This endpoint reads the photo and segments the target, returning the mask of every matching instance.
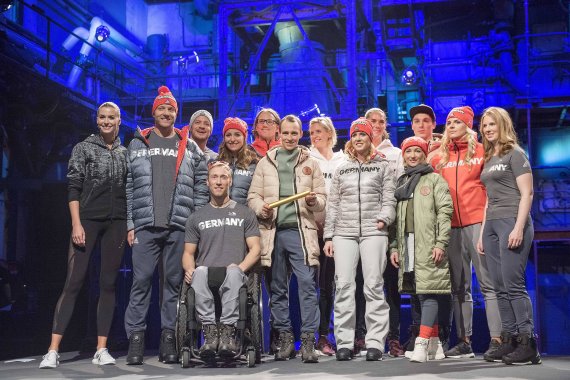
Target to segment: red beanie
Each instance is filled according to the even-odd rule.
[[[448,115],[446,119],[446,123],[449,118],[456,118],[460,120],[465,123],[468,127],[472,129],[473,125],[474,113],[471,107],[467,106],[460,107],[456,107],[451,110]]]
[[[175,108],[176,112],[178,112],[178,107],[177,102],[176,100],[167,86],[161,86],[158,90],[158,95],[155,99],[153,104],[152,111],[153,115],[158,106],[165,104],[169,104]]]
[[[228,130],[233,129],[235,129],[242,133],[246,138],[248,129],[247,124],[244,120],[236,117],[229,117],[224,120],[224,124],[222,136],[224,136]]]
[[[356,132],[363,132],[367,134],[369,137],[371,141],[372,139],[372,125],[370,121],[363,117],[361,117],[351,123],[350,132],[350,137],[352,137],[353,133]]]
[[[412,137],[407,138],[402,142],[401,146],[402,154],[410,147],[419,147],[427,157],[428,153],[428,144],[425,140],[421,138],[416,136],[412,136]]]

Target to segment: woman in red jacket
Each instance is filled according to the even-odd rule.
[[[445,352],[446,357],[455,358],[475,357],[469,340],[472,334],[473,302],[471,293],[472,271],[471,266],[474,265],[478,281],[485,300],[486,315],[490,333],[492,339],[485,355],[489,355],[498,349],[500,342],[501,326],[496,293],[493,287],[485,258],[477,253],[477,246],[480,236],[486,201],[486,190],[480,179],[484,161],[484,152],[483,145],[477,141],[477,134],[472,130],[474,113],[469,106],[453,108],[447,116],[446,126],[441,145],[431,163],[448,183],[454,207],[454,212],[451,224],[452,228],[448,251],[452,285],[453,311],[459,344]]]

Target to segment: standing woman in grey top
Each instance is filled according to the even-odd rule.
[[[485,155],[485,162],[481,178],[487,190],[487,205],[482,236],[478,244],[479,253],[487,256],[490,273],[497,296],[500,315],[502,323],[501,344],[496,352],[484,358],[488,361],[501,361],[507,364],[540,364],[541,360],[534,337],[533,312],[531,302],[525,284],[525,270],[534,234],[530,212],[533,196],[533,179],[530,164],[526,155],[519,145],[512,121],[506,110],[498,107],[490,107],[482,114],[481,125]]]
[[[72,223],[71,241],[69,245],[67,279],[55,309],[50,348],[40,364],[40,368],[56,368],[59,364],[58,350],[65,330],[72,315],[76,300],[84,281],[93,249],[99,239],[101,246],[100,294],[97,311],[97,350],[92,362],[98,365],[115,364],[115,360],[107,350],[107,338],[111,324],[115,307],[115,284],[118,271],[123,255],[127,233],[126,212],[126,148],[122,146],[118,133],[121,120],[119,107],[111,102],[104,102],[97,111],[97,125],[100,133],[91,135],[74,147],[69,163],[67,176],[69,181],[68,188],[69,207]]]

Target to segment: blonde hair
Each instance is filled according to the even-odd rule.
[[[357,155],[351,140],[350,140],[346,142],[345,147],[345,153],[350,159],[357,160]],[[369,151],[366,155],[365,158],[364,163],[366,163],[370,162],[373,156],[376,152],[376,151],[371,141],[370,142],[370,146]]]
[[[99,115],[100,110],[103,108],[110,108],[114,109],[119,117],[119,119],[121,115],[121,111],[118,105],[113,102],[108,101],[103,103],[98,107],[97,111],[97,115]]]
[[[514,147],[518,145],[518,138],[511,118],[509,114],[505,109],[498,107],[490,107],[485,109],[481,117],[480,127],[484,149],[485,162],[489,161],[494,154],[495,150],[495,146],[489,142],[482,131],[483,125],[483,119],[488,116],[492,118],[498,127],[498,138],[497,143],[499,147],[499,156],[503,156],[511,151]]]
[[[385,112],[382,109],[378,108],[372,108],[368,110],[367,110],[364,117],[367,119],[374,113],[378,113],[379,114],[383,117],[386,122],[386,126],[387,128],[387,116]],[[385,129],[382,135],[382,139],[385,140],[389,139],[390,135],[386,128],[385,127]]]
[[[466,163],[470,171],[472,166],[471,159],[474,155],[477,141],[477,133],[466,126],[466,132],[462,139],[466,138],[468,143],[468,147],[466,155],[463,161]],[[436,166],[436,169],[441,170],[449,161],[449,145],[451,141],[447,132],[447,127],[444,132],[441,140],[441,144],[437,152],[441,158],[439,162]]]
[[[253,127],[253,134],[256,139],[258,136],[256,129],[259,117],[262,112],[267,112],[271,114],[278,126],[280,126],[281,122],[281,119],[279,115],[276,111],[271,108],[261,108],[256,115],[254,120]],[[276,135],[275,140],[277,140],[277,136]]]
[[[324,117],[316,117],[311,119],[309,123],[309,131],[313,124],[319,124],[324,127],[325,131],[331,133],[331,144],[330,148],[334,148],[336,146],[337,142],[337,134],[331,118],[326,116]],[[311,147],[313,146],[311,143]]]

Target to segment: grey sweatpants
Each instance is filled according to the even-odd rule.
[[[522,245],[515,249],[508,249],[508,236],[512,232],[516,219],[511,218],[486,221],[483,236],[483,242],[485,255],[489,264],[489,269],[494,286],[496,290],[503,330],[512,334],[519,332],[520,333],[532,334],[534,329],[532,304],[526,288],[526,280],[525,271],[534,235],[533,223],[530,217],[524,229]]]
[[[356,314],[355,309],[356,269],[360,258],[362,262],[362,268],[364,283],[363,289],[366,302],[365,318],[367,331],[365,338],[367,348],[375,348],[384,353],[385,340],[388,333],[389,321],[389,305],[385,300],[383,275],[387,262],[387,257],[386,253],[388,241],[387,236],[376,236],[353,238],[336,236],[332,239],[335,256],[335,278],[336,290],[334,308],[334,328],[337,348],[348,348],[352,350],[354,346]]]
[[[235,325],[239,318],[239,294],[240,288],[246,283],[246,275],[237,266],[227,267],[225,278],[218,291],[221,298],[222,311],[220,317],[220,323],[227,325]],[[197,314],[200,320],[204,325],[216,323],[215,316],[215,302],[214,297],[208,284],[208,267],[200,266],[194,270],[191,285],[195,292],[195,305]]]
[[[479,255],[476,249],[476,245],[480,234],[481,224],[475,224],[460,228],[452,228],[448,251],[452,287],[453,313],[458,337],[472,336],[473,301],[472,296],[472,262],[475,268],[476,275],[485,301],[485,308],[490,335],[496,337],[501,335],[501,321],[498,306],[496,293],[492,284],[488,266],[484,255]]]
[[[128,337],[134,332],[146,330],[146,318],[151,297],[152,278],[159,258],[162,258],[164,279],[163,283],[161,313],[161,328],[174,330],[176,322],[177,304],[179,290],[183,275],[181,259],[184,248],[184,231],[174,230],[168,228],[148,227],[136,232],[135,239],[132,249],[133,279],[128,307],[125,313],[125,329]]]

